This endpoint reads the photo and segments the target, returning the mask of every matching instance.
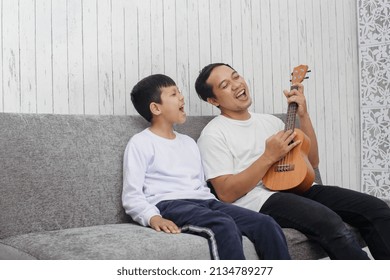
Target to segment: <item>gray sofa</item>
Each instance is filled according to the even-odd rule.
[[[140,116],[100,116],[0,113],[0,259],[198,259],[210,259],[207,239],[189,234],[172,235],[158,232],[134,223],[125,213],[121,205],[122,175],[122,158],[125,147],[131,136],[145,128],[148,124]],[[286,228],[284,230],[292,257],[296,259],[318,259],[326,256],[323,250],[299,232]],[[197,139],[201,130],[212,117],[188,117],[186,124],[176,129]],[[245,253],[248,259],[258,259],[252,243],[244,237]]]

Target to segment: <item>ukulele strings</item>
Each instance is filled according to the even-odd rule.
[[[289,106],[291,106],[290,110],[288,110],[288,112],[286,124],[286,131],[290,129],[292,132],[293,134],[294,128],[294,120],[295,122],[294,114],[296,114],[296,104],[293,103]],[[288,171],[290,167],[291,163],[291,151],[289,151],[282,160],[281,163],[282,172]],[[289,143],[289,145],[291,144],[293,143]]]

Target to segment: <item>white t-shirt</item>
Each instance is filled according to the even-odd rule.
[[[133,220],[145,226],[149,225],[149,221],[152,216],[160,214],[158,209],[155,205],[159,202],[164,200],[185,199],[216,199],[207,186],[204,175],[199,150],[194,140],[188,136],[175,132],[176,138],[172,140],[161,137],[155,134],[148,129],[146,129],[132,137],[127,145],[124,155],[123,172],[123,184],[122,201],[125,212],[133,218]]]
[[[272,115],[251,113],[250,119],[243,121],[235,120],[219,115],[209,122],[203,130],[198,140],[198,144],[202,158],[206,180],[212,179],[223,175],[239,173],[247,168],[262,155],[265,149],[265,140],[279,131],[284,129],[284,124],[282,120]],[[265,202],[274,192],[265,188],[261,181],[260,181],[255,188],[245,195],[232,203],[258,212]]]

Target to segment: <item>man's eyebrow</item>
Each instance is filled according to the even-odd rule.
[[[221,87],[224,82],[226,82],[226,79],[222,80],[219,84],[218,87]],[[234,70],[231,75],[232,76],[238,73],[238,72]]]

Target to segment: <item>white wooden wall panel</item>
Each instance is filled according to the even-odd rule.
[[[76,0],[67,0],[67,16],[68,14],[67,22],[68,46],[67,50],[68,54],[68,80],[69,102],[69,113],[74,114],[84,114],[84,102],[83,79],[83,60],[82,31],[82,1]]]
[[[35,46],[29,46],[35,49],[35,57],[31,57],[26,61],[21,64],[29,63],[29,60],[35,60],[36,96],[36,113],[53,113],[53,86],[52,41],[52,10],[51,1],[35,1]],[[29,13],[33,13],[32,9]]]
[[[112,85],[113,105],[113,110],[114,114],[118,115],[122,115],[126,114],[126,95],[128,95],[126,91],[125,68],[125,9],[122,0],[113,0],[112,3],[112,14],[117,19],[112,21],[112,65],[113,69],[112,73],[113,77]]]
[[[176,76],[176,80],[185,99],[185,108],[186,112],[190,112],[190,97],[189,99],[190,90],[193,86],[189,77],[188,66],[189,56],[188,39],[190,35],[188,33],[188,24],[187,20],[188,16],[188,8],[187,1],[176,1],[176,9],[181,12],[176,14],[174,10],[173,16],[176,17],[176,24],[172,28],[172,32],[170,39],[175,46],[175,50],[172,54],[172,60],[166,59],[165,62],[166,66],[165,69],[169,69],[172,65],[172,61],[176,61],[176,67],[172,67],[177,69],[171,71],[173,72],[175,71]],[[167,21],[165,18],[169,19],[171,15],[169,14],[164,14],[164,20]],[[170,71],[166,71],[167,74]]]
[[[243,74],[249,84],[253,97],[251,109],[257,112],[275,113],[286,112],[287,106],[282,90],[289,88],[289,75],[293,67],[299,64],[308,64],[311,70],[310,79],[304,82],[308,105],[320,144],[320,166],[324,182],[360,190],[360,145],[356,1],[352,0],[139,0],[1,0],[1,17],[0,28],[2,32],[0,66],[0,111],[11,112],[77,114],[136,114],[131,102],[129,93],[138,80],[152,73],[165,73],[176,80],[186,99],[186,111],[191,115],[219,114],[217,109],[199,99],[194,88],[194,83],[200,69],[210,62],[222,61],[230,64]]]
[[[60,0],[56,1],[52,1],[52,25],[51,23],[52,31],[52,63],[53,69],[52,68],[53,85],[53,112],[57,114],[65,114],[69,113],[69,69],[68,64],[69,60],[68,37],[68,28],[67,24],[68,16],[68,8],[66,0]]]
[[[125,14],[124,18],[125,24],[125,31],[124,35],[125,39],[125,69],[126,91],[126,113],[130,115],[137,113],[131,103],[130,97],[130,93],[131,89],[140,78],[139,73],[139,55],[138,36],[137,38],[138,30],[138,11],[136,5],[125,5]]]
[[[98,40],[98,31],[97,0],[83,0],[82,3],[82,23],[83,45],[82,53],[83,55],[83,76],[84,108],[84,114],[99,114],[99,78],[98,55],[98,48],[97,44]]]
[[[0,60],[0,110],[3,111],[4,111],[4,96],[3,73],[3,54],[2,56],[3,50],[3,40],[0,40],[0,47],[1,51]],[[3,20],[0,20],[0,33],[2,39],[3,37]],[[3,6],[4,5],[0,5],[0,10],[1,16],[3,13]],[[2,4],[2,2],[0,3]]]
[[[112,73],[113,71],[112,58],[113,60],[112,51],[112,25],[113,19],[117,20],[117,15],[113,15],[112,12],[111,0],[97,0],[97,24],[98,32],[97,30],[98,46],[98,80],[99,102],[99,112],[102,114],[114,114],[113,93],[113,77]]]
[[[19,9],[20,19],[20,34],[19,38],[20,42],[20,61],[24,63],[20,63],[20,84],[21,100],[20,111],[32,113],[36,112],[37,108],[37,99],[35,67],[36,67],[35,52],[35,0],[25,0]]]
[[[3,47],[2,54],[3,61],[2,62],[3,74],[2,78],[3,82],[3,99],[4,97],[3,110],[6,112],[20,112],[21,99],[20,90],[20,64],[19,41],[19,3],[11,0],[4,0],[2,4],[3,11],[2,16],[2,29],[3,33],[2,40]]]

